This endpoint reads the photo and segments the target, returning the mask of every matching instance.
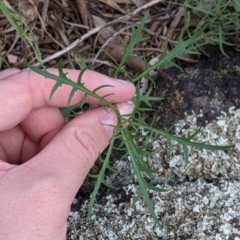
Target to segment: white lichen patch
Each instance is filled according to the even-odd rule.
[[[68,223],[68,239],[108,239],[112,240],[123,239],[162,239],[166,240],[179,239],[217,239],[221,240],[230,239],[236,240],[240,239],[240,123],[240,111],[231,108],[228,115],[224,113],[214,121],[206,125],[192,141],[218,145],[226,145],[235,144],[235,147],[227,151],[200,150],[196,148],[189,148],[189,165],[185,168],[185,161],[182,148],[174,141],[171,154],[167,155],[168,143],[164,138],[160,137],[151,140],[152,150],[155,154],[144,158],[144,162],[151,168],[157,169],[159,173],[153,183],[155,186],[170,190],[163,193],[149,191],[154,205],[155,212],[162,224],[162,228],[157,227],[142,199],[133,205],[138,186],[135,180],[125,187],[114,192],[110,191],[106,196],[101,198],[101,202],[94,205],[93,214],[90,220],[86,219],[89,200],[85,201],[77,212],[70,212]],[[197,121],[198,116],[194,113],[176,124],[175,132],[176,136],[188,136],[198,129]],[[115,160],[115,168],[120,170],[120,176],[113,175],[107,178],[108,183],[118,184],[124,181],[124,176],[129,176],[131,170],[126,162]],[[142,135],[149,135],[145,130]]]

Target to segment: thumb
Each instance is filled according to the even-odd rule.
[[[100,107],[91,110],[79,116],[66,125],[53,139],[39,154],[30,161],[24,164],[29,164],[29,168],[34,171],[35,180],[40,181],[47,180],[49,178],[55,182],[61,187],[62,194],[69,196],[69,200],[71,202],[90,169],[101,152],[106,148],[113,133],[113,126],[117,125],[116,113],[112,110],[107,111]],[[131,113],[133,110],[131,106],[126,103],[117,104],[121,115]]]

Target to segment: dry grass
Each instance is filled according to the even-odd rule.
[[[184,11],[182,7],[171,5],[162,0],[155,0],[151,1],[143,0],[137,0],[133,1],[129,0],[122,1],[116,0],[107,1],[99,0],[88,1],[80,0],[71,1],[63,0],[46,1],[36,0],[3,0],[5,4],[10,6],[16,11],[24,16],[31,30],[30,37],[35,39],[38,43],[44,64],[48,67],[55,67],[60,58],[62,58],[64,67],[76,69],[80,68],[77,58],[77,54],[82,55],[90,65],[91,68],[105,73],[111,75],[112,71],[111,64],[121,61],[124,51],[121,43],[119,37],[127,44],[131,35],[131,25],[135,25],[139,23],[148,10],[150,14],[144,29],[143,36],[149,37],[149,40],[139,44],[134,50],[133,54],[140,56],[144,54],[149,64],[159,59],[164,51],[164,43],[168,38],[169,46],[169,51],[173,47],[185,22]],[[32,49],[23,41],[0,12],[0,51],[2,56],[1,65],[1,69],[12,67],[24,68],[24,62],[31,64],[38,64],[37,60]],[[133,75],[143,71],[146,67],[146,63],[140,58],[134,58],[127,61],[127,66],[131,71]],[[187,62],[196,62],[189,56],[182,56],[178,58]],[[190,26],[196,24],[196,19],[191,19]]]

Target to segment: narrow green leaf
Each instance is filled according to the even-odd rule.
[[[111,172],[115,173],[119,173],[119,171],[109,165],[108,168]]]
[[[98,179],[99,178],[99,174],[90,174],[89,172],[88,176],[92,178]]]
[[[88,69],[88,65],[87,65],[85,60],[84,57],[77,53],[76,54],[78,61],[79,64],[82,70],[84,68]]]
[[[128,45],[128,46],[123,45],[124,50],[124,54],[121,61],[116,70],[114,74],[113,73],[113,77],[117,77],[119,73],[123,66],[129,58],[129,57],[131,54],[131,52],[137,43],[138,43],[145,40],[145,38],[141,37],[141,35],[143,28],[148,16],[148,12],[144,17],[140,23],[137,27],[138,28],[134,28],[134,26],[132,26],[132,36]]]
[[[107,94],[103,96],[102,97],[102,98],[106,98],[106,97],[114,95],[114,93],[110,93],[108,94]]]
[[[72,99],[74,94],[74,93],[78,90],[73,87],[69,95],[68,100],[68,108],[70,105],[70,103]]]
[[[37,59],[41,66],[43,66],[42,61],[41,55],[37,42],[29,38],[30,29],[25,19],[19,14],[13,10],[6,7],[4,3],[2,2],[0,2],[0,10],[14,29],[19,35],[23,40],[26,43],[30,45],[33,50],[35,54]]]
[[[84,85],[86,83],[82,83],[82,77],[85,71],[88,69],[87,66],[83,68],[80,73],[78,77],[77,83],[80,85]]]
[[[155,131],[154,132],[164,136],[165,137],[169,139],[174,140],[183,145],[186,145],[194,147],[201,149],[218,150],[227,150],[235,146],[236,145],[228,145],[224,146],[210,145],[202,143],[193,142],[188,140],[189,139],[174,136],[165,131],[158,129],[152,128],[152,127],[147,125],[147,124],[135,122],[136,121],[132,122],[132,125],[134,125],[137,127],[142,127],[147,130],[151,131]]]
[[[201,127],[199,127],[199,129],[193,133],[193,134],[186,138],[187,140],[191,140],[191,139],[195,138],[196,135],[201,131]]]
[[[87,218],[89,219],[91,215],[93,206],[96,199],[96,197],[99,191],[99,189],[101,185],[105,180],[104,178],[105,176],[105,172],[106,170],[109,166],[110,158],[113,146],[114,146],[115,139],[113,136],[110,140],[110,142],[105,159],[103,162],[102,168],[101,169],[98,175],[97,181],[94,188],[93,193],[92,191],[90,202],[88,208],[88,213]],[[102,158],[100,157],[99,157],[100,159]]]
[[[51,100],[53,95],[57,89],[57,88],[61,86],[62,85],[58,83],[60,82],[56,82],[56,83],[52,89],[49,97],[49,100]]]
[[[159,97],[153,97],[149,95],[152,93],[152,86],[150,86],[147,92],[141,96],[140,96],[139,100],[141,101],[139,102],[144,102],[146,104],[150,107],[151,107],[150,101],[156,101],[154,102],[159,101],[160,101],[164,99],[165,98]]]
[[[80,104],[81,108],[85,103],[88,96],[87,92],[86,94],[85,92],[84,95],[81,101],[81,106]]]
[[[175,119],[171,126],[165,131],[169,133],[170,133],[175,126],[176,122],[177,124],[178,119]]]
[[[105,88],[109,87],[113,88],[113,86],[111,85],[102,85],[98,87],[93,90],[94,94],[95,93],[99,90],[103,88]]]
[[[115,189],[117,188],[112,185],[106,182],[107,181],[103,179],[102,184],[111,189]]]
[[[143,165],[141,165],[137,168],[139,168],[139,170],[147,173],[154,173],[156,174],[161,173],[157,170],[153,169],[147,167]]]
[[[200,53],[187,49],[188,45],[189,46],[198,39],[201,38],[201,34],[202,34],[205,28],[203,27],[200,29],[193,35],[188,39],[184,41],[180,39],[178,43],[176,45],[174,49],[170,52],[163,54],[162,58],[155,64],[149,67],[135,78],[133,79],[132,80],[133,83],[137,81],[143,77],[147,75],[152,71],[161,67],[163,67],[170,63],[174,58],[181,55],[192,54],[198,54]]]
[[[59,77],[62,78],[66,78],[67,74],[68,73],[65,74],[62,69],[62,59],[58,62],[57,66],[59,74]]]

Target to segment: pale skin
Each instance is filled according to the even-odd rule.
[[[117,121],[114,111],[105,111],[101,106],[88,111],[66,124],[64,118],[57,107],[67,106],[67,101],[71,88],[67,86],[60,87],[49,102],[49,94],[56,81],[47,79],[29,70],[8,69],[0,72],[0,239],[13,239],[24,240],[28,239],[41,240],[54,240],[66,238],[66,226],[71,204],[78,190],[98,155],[106,148],[113,133],[113,127],[105,124],[116,125]],[[133,109],[125,102],[132,98],[135,92],[134,84],[114,80],[101,74],[91,71],[86,71],[83,75],[82,82],[86,82],[85,86],[91,90],[102,85],[112,85],[114,88],[103,88],[97,92],[101,96],[111,93],[115,94],[105,98],[111,102],[116,103],[121,114],[129,114]],[[79,70],[64,70],[72,80],[77,81]],[[71,104],[80,102],[83,96],[83,92],[76,92],[73,98]],[[87,103],[98,104],[97,100],[89,97]],[[57,74],[57,69],[48,69],[53,73]]]

